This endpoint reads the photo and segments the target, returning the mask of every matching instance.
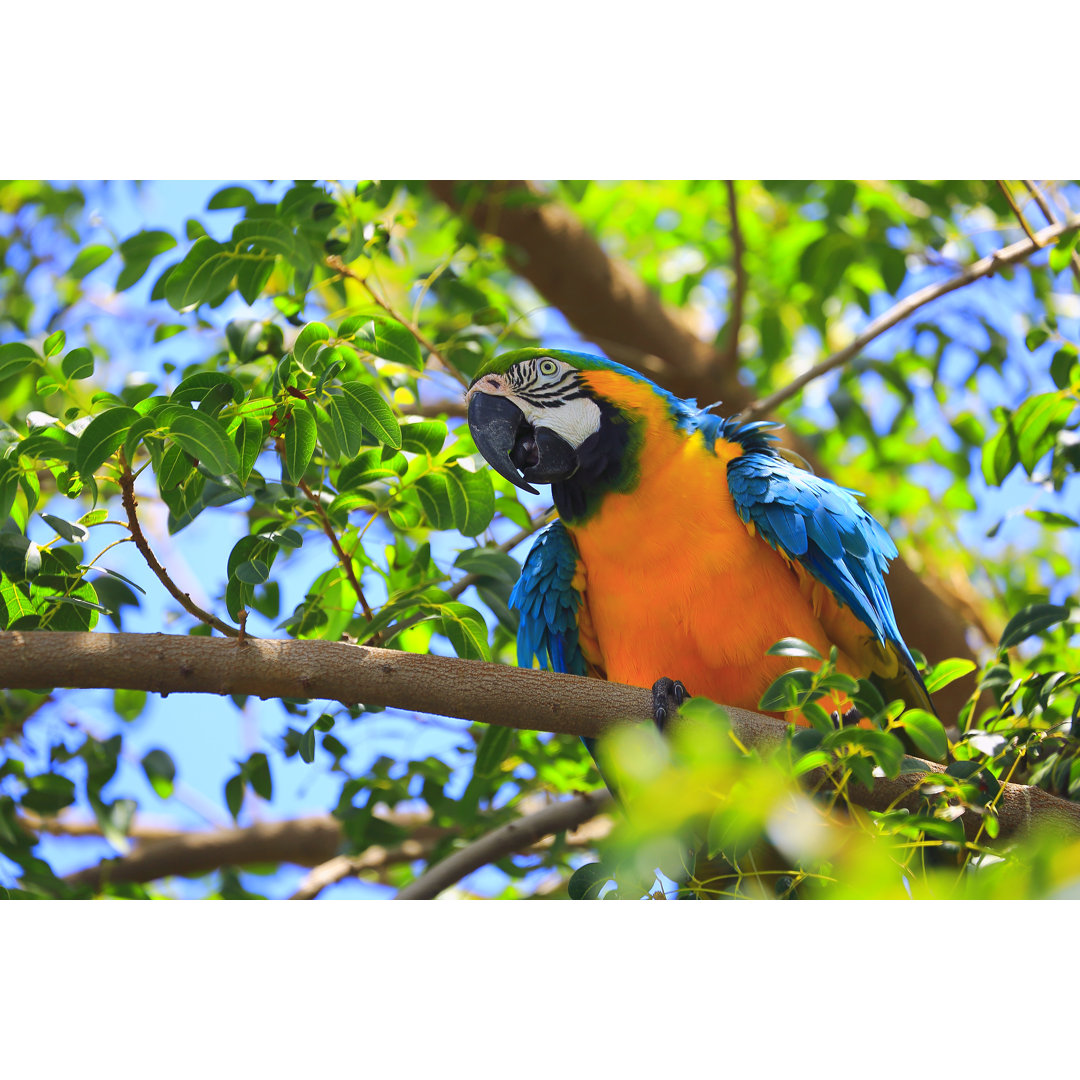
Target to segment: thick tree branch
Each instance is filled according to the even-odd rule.
[[[630,267],[609,257],[593,235],[572,212],[556,201],[520,200],[521,194],[537,194],[525,181],[496,182],[478,187],[483,182],[429,181],[429,190],[480,230],[502,237],[508,244],[506,255],[508,266],[527,280],[585,336],[607,349],[614,359],[621,359],[619,345],[633,354],[627,360],[637,367],[645,357],[653,358],[655,364],[643,368],[669,390],[684,397],[699,395],[704,402],[730,397],[738,382],[721,376],[723,357],[712,345],[697,338]],[[735,408],[746,401],[744,390]]]
[[[1005,266],[1022,262],[1041,248],[1050,245],[1065,233],[1080,226],[1080,215],[1072,215],[1066,221],[1041,230],[1033,239],[1026,239],[995,252],[971,265],[956,276],[916,291],[870,322],[849,345],[808,370],[785,387],[751,404],[740,414],[743,420],[755,419],[770,413],[780,404],[794,396],[809,383],[852,360],[873,340],[926,304],[986,276],[991,275]]]
[[[732,259],[735,281],[730,310],[728,336],[721,359],[721,367],[727,371],[735,371],[738,363],[738,347],[743,318],[747,285],[747,277],[744,265],[745,247],[738,217],[738,204],[734,180],[725,181],[728,194],[733,254]]]
[[[611,808],[613,801],[607,790],[578,794],[572,799],[552,804],[539,811],[501,826],[436,864],[399,892],[394,899],[431,899],[473,871],[516,852],[548,835],[577,827],[597,815]]]
[[[598,737],[614,725],[634,720],[652,722],[651,690],[593,679],[479,662],[319,641],[246,640],[241,642],[178,635],[0,631],[0,686],[33,690],[43,685],[95,688],[118,687],[163,693],[188,692],[338,700],[347,704],[363,702],[522,729]],[[1080,804],[1056,798],[1038,789],[1007,783],[999,805],[1000,835],[1006,837],[1036,825],[1080,836]],[[781,743],[787,726],[770,716],[727,707],[734,734],[743,745],[765,749]],[[882,809],[906,791],[912,799],[923,774],[912,774],[875,784],[873,792],[853,790],[852,800],[871,809]],[[926,762],[926,772],[940,772],[942,767]]]
[[[248,827],[179,834],[171,838],[142,844],[129,855],[107,860],[68,876],[65,880],[72,887],[100,891],[107,882],[120,883],[147,882],[171,876],[204,874],[226,866],[285,862],[308,866],[315,865],[332,857],[340,847],[342,839],[340,823],[328,816],[283,822],[267,822]]]

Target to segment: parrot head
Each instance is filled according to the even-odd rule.
[[[502,354],[482,366],[468,390],[468,423],[478,450],[497,472],[518,487],[536,494],[535,484],[551,484],[556,505],[563,515],[579,516],[590,496],[632,488],[641,436],[641,413],[634,405],[635,393],[671,397],[635,371],[601,357],[565,351],[528,348]]]

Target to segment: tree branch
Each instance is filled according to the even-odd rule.
[[[324,698],[348,704],[365,701],[408,711],[424,712],[521,729],[598,737],[613,726],[630,721],[652,722],[652,697],[649,689],[556,673],[322,641],[248,639],[241,642],[178,635],[0,631],[0,686],[35,690],[43,684],[72,687],[140,689],[158,693],[197,692],[295,698]],[[1004,838],[1036,825],[1080,836],[1080,804],[1056,798],[1039,789],[1006,783],[999,806],[1000,834]],[[726,708],[736,738],[745,746],[767,749],[781,744],[788,725],[772,717],[730,707]],[[924,774],[914,773],[875,783],[872,793],[855,787],[851,800],[870,809],[883,809],[905,792],[913,800]],[[926,773],[941,772],[942,767],[924,761]]]
[[[1005,181],[1001,180],[996,180],[995,182],[1005,198],[1013,214],[1017,219],[1025,235],[1038,247],[1042,247],[1037,238],[1032,232],[1030,227],[1020,208],[1013,197]]]
[[[572,212],[556,201],[544,201],[526,181],[498,182],[476,187],[483,182],[434,180],[427,185],[433,194],[479,229],[507,240],[506,264],[532,284],[542,296],[557,307],[586,338],[596,341],[616,359],[623,359],[611,345],[628,349],[633,366],[639,366],[641,357],[654,357],[660,365],[644,369],[676,394],[712,401],[739,393],[737,379],[723,376],[723,354],[694,335],[629,266],[610,258],[592,234]],[[735,409],[745,402],[747,394],[743,389]],[[535,197],[520,203],[522,194]]]
[[[320,522],[325,535],[329,538],[338,561],[361,605],[364,616],[369,623],[373,621],[373,614],[354,571],[352,558],[346,554],[335,532],[321,500],[314,494],[309,486],[301,479],[298,485],[311,504]],[[373,640],[381,640],[377,633]]]
[[[744,265],[745,246],[738,218],[738,209],[735,185],[733,180],[726,180],[731,224],[731,234],[733,251],[732,258],[735,281],[735,285],[732,297],[728,337],[720,362],[724,370],[735,371],[738,364],[738,346],[743,317],[747,287],[747,278]]]
[[[218,630],[228,637],[238,637],[240,632],[204,610],[192,601],[190,595],[182,592],[172,581],[163,567],[156,558],[143,533],[137,515],[137,503],[134,492],[134,478],[128,462],[121,458],[122,468],[119,483],[122,501],[128,520],[128,528],[137,547],[149,567],[162,583],[171,596],[179,602],[183,608],[200,621]]]
[[[537,812],[510,822],[494,830],[433,866],[394,896],[399,900],[431,899],[473,871],[516,852],[550,834],[575,828],[613,806],[612,796],[605,790],[579,794],[570,800],[554,803]]]
[[[773,412],[778,405],[794,396],[809,383],[852,360],[873,340],[923,306],[940,297],[965,286],[1006,266],[1022,262],[1041,248],[1050,244],[1072,229],[1080,226],[1080,215],[1072,215],[1065,221],[1042,230],[1036,234],[1034,240],[1026,239],[995,252],[971,265],[956,276],[916,291],[875,319],[846,347],[814,366],[783,388],[751,404],[740,415],[741,420],[751,420]]]
[[[1053,225],[1057,223],[1057,218],[1038,186],[1032,181],[1025,180],[1023,183],[1040,209],[1048,224]],[[1070,265],[1074,276],[1078,284],[1080,284],[1080,254],[1074,249],[1070,256]]]
[[[181,833],[171,838],[142,844],[129,855],[107,860],[67,876],[64,881],[72,887],[100,891],[106,883],[142,883],[171,876],[204,874],[226,866],[285,862],[308,866],[315,865],[332,857],[340,847],[342,838],[340,822],[326,816],[282,822],[266,822],[243,828]]]

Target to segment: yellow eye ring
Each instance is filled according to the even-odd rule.
[[[540,361],[539,368],[540,374],[549,376],[556,374],[558,370],[558,365],[553,359],[545,359]]]

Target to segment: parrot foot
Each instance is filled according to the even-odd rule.
[[[690,695],[682,682],[663,677],[654,682],[652,689],[653,712],[654,720],[659,730],[663,733],[667,725],[683,703]]]
[[[853,706],[842,715],[836,711],[831,714],[831,718],[835,724],[841,727],[856,726],[864,717],[857,707]]]

